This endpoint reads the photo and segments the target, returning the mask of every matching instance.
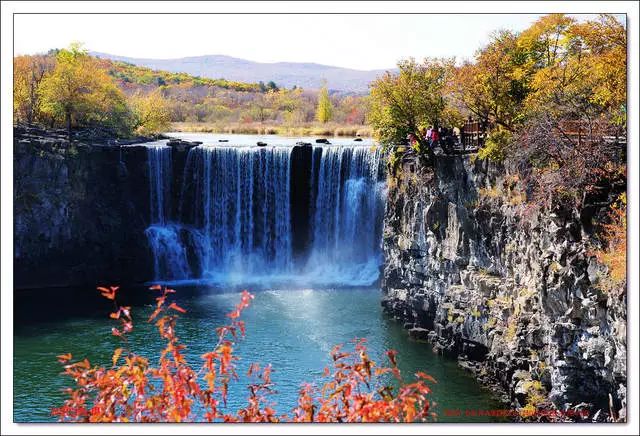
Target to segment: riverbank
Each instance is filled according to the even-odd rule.
[[[322,136],[353,137],[357,136],[364,137],[372,137],[372,130],[369,126],[363,125],[345,125],[332,123],[320,124],[307,124],[299,126],[292,126],[272,124],[254,123],[219,124],[202,122],[177,122],[172,124],[172,131],[178,132],[201,133],[251,134],[256,135],[274,134],[284,136]]]

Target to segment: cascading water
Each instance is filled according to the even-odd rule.
[[[170,208],[170,201],[169,190],[171,174],[171,148],[164,145],[155,145],[147,147],[148,161],[148,166],[150,181],[150,222],[153,224],[164,225],[166,217]]]
[[[313,147],[306,176],[311,191],[306,193],[308,222],[295,227],[292,210],[300,196],[292,195],[292,186],[301,180],[292,180],[292,146],[253,147],[215,146],[197,146],[188,151],[185,164],[179,201],[174,220],[168,219],[171,208],[167,181],[171,176],[171,148],[153,146],[148,148],[151,189],[151,226],[146,230],[154,257],[155,279],[161,281],[183,280],[225,282],[271,281],[334,285],[367,285],[377,280],[381,258],[380,252],[385,186],[381,153],[378,149],[364,146],[341,146]],[[308,240],[303,253],[293,253],[293,238],[301,232],[308,232]]]
[[[154,280],[173,280],[186,278],[189,274],[186,251],[180,240],[177,226],[166,222],[171,209],[170,181],[172,173],[171,160],[171,148],[164,145],[149,145],[147,149],[150,184],[150,225],[145,232],[153,252],[154,264]]]
[[[192,204],[188,205],[181,204],[182,222],[189,233],[201,278],[215,278],[221,274],[248,275],[263,274],[268,271],[283,273],[290,271],[292,266],[290,204],[290,147],[273,147],[268,149],[253,147],[196,147],[190,151],[185,173],[185,187],[191,182],[194,187]]]
[[[380,246],[384,209],[385,187],[380,149],[360,146],[358,147],[325,147],[314,153],[314,168],[318,171],[317,188],[312,217],[312,229],[313,235],[310,259],[305,269],[306,275],[319,280],[323,277],[330,277],[337,282],[345,284],[369,284],[377,279],[380,260]]]

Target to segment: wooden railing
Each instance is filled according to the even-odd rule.
[[[468,119],[461,130],[461,136],[460,140],[463,149],[478,149],[484,145],[488,128],[488,123],[482,122],[478,120]]]
[[[564,120],[559,123],[557,127],[560,134],[573,141],[579,144],[586,143],[609,142],[615,142],[626,143],[626,136],[623,130],[612,126],[604,126],[597,124],[590,124],[581,120]]]

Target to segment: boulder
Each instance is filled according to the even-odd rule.
[[[179,139],[170,139],[167,143],[168,146],[174,147],[177,149],[182,151],[193,147],[201,145],[203,143],[200,141],[187,141]]]
[[[427,340],[429,332],[427,329],[418,327],[414,327],[414,328],[409,329],[409,336],[414,339],[421,340]]]

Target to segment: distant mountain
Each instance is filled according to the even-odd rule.
[[[216,79],[220,78],[244,82],[274,81],[277,85],[289,88],[295,86],[314,89],[320,88],[323,80],[327,81],[329,89],[337,91],[357,93],[366,93],[368,89],[368,84],[387,70],[358,70],[311,63],[280,62],[274,63],[262,63],[221,55],[211,55],[173,59],[155,59],[133,58],[102,53],[92,52],[93,56],[125,62],[158,70],[163,70],[173,72],[182,72],[197,76]]]

